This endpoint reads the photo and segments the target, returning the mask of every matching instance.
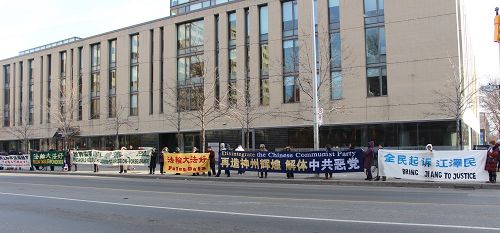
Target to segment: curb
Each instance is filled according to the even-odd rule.
[[[347,186],[385,187],[397,187],[420,188],[456,189],[467,190],[483,189],[486,190],[500,190],[500,184],[480,183],[456,183],[434,182],[426,182],[392,181],[375,181],[353,180],[338,180],[308,179],[277,179],[273,178],[261,179],[257,178],[225,177],[191,176],[158,175],[140,174],[135,174],[131,173],[125,174],[88,173],[70,172],[46,171],[8,171],[2,170],[0,173],[15,174],[38,174],[49,175],[80,176],[111,177],[141,179],[158,179],[173,180],[196,181],[229,182],[263,183],[276,184],[289,184],[312,185],[324,185]]]

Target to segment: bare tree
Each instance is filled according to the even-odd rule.
[[[73,85],[69,86],[61,85],[58,89],[59,98],[56,105],[57,109],[51,109],[45,106],[47,112],[49,112],[52,120],[53,120],[57,127],[56,136],[61,137],[63,141],[63,146],[66,151],[68,148],[68,143],[74,140],[74,137],[79,134],[79,128],[76,120],[74,116],[78,112],[79,108],[79,104],[83,104],[82,102],[84,98],[83,96],[79,96],[79,85]]]
[[[106,125],[108,130],[112,130],[115,134],[115,140],[114,145],[115,143],[115,149],[118,150],[120,149],[119,142],[119,134],[121,129],[125,126],[132,127],[133,123],[133,122],[129,120],[128,115],[127,108],[120,104],[116,104],[116,112],[115,117],[113,117],[108,119],[110,123],[110,124]]]
[[[17,126],[9,127],[7,130],[11,135],[15,137],[21,142],[24,154],[25,153],[29,153],[30,147],[30,145],[29,140],[33,138],[34,134],[34,130],[33,125],[29,124],[27,116],[29,114],[23,113],[25,121],[21,124]]]
[[[211,83],[205,82],[203,86],[195,87],[191,89],[190,95],[189,104],[186,102],[187,98],[178,97],[179,110],[184,112],[193,119],[193,123],[199,127],[200,127],[201,137],[201,151],[204,152],[205,150],[206,134],[206,130],[213,122],[222,117],[226,115],[227,111],[226,109],[220,106],[220,101],[215,98],[216,87],[216,83]],[[223,99],[226,97],[222,97],[219,99]]]
[[[335,72],[341,73],[341,77],[348,77],[348,69],[341,69],[349,66],[343,63],[351,57],[351,52],[349,48],[345,46],[342,47],[342,41],[339,33],[334,33],[330,34],[320,33],[317,36],[317,51],[316,58],[313,58],[312,51],[311,34],[308,30],[307,32],[302,32],[302,35],[309,35],[303,40],[299,40],[298,48],[300,58],[293,58],[294,66],[298,68],[300,76],[298,84],[300,91],[308,100],[312,101],[314,97],[313,92],[314,88],[317,89],[319,104],[325,106],[324,115],[336,112],[341,112],[344,108],[341,103],[331,96],[331,92],[342,92],[342,80],[333,80],[332,73]],[[278,115],[297,120],[312,122],[313,118],[309,115],[303,115],[303,112],[298,112],[295,114],[289,114],[278,113]],[[317,73],[317,88],[313,83],[313,73]],[[287,62],[287,57],[282,58],[275,58],[277,62]],[[314,62],[316,62],[317,70],[314,72]],[[328,95],[320,94],[327,91]],[[327,30],[318,30],[321,31],[329,31]]]
[[[181,132],[183,124],[182,125],[183,121],[182,112],[180,106],[177,102],[167,101],[170,100],[176,100],[177,98],[177,94],[178,92],[176,87],[168,87],[168,85],[166,89],[167,91],[163,94],[168,97],[164,99],[164,103],[171,107],[171,109],[175,109],[175,111],[165,111],[163,114],[166,123],[172,127],[176,129],[176,135],[177,145],[179,145],[180,146],[182,141]]]
[[[444,115],[454,119],[456,126],[456,133],[457,145],[461,150],[463,147],[463,138],[461,134],[461,123],[463,119],[463,116],[467,109],[471,108],[477,101],[477,95],[478,91],[475,76],[469,77],[465,77],[461,71],[461,69],[450,56],[448,59],[450,66],[450,73],[446,81],[445,85],[433,90],[434,95],[437,97],[437,105],[440,110],[438,113],[431,113],[431,115]]]
[[[237,121],[241,128],[245,133],[245,146],[247,150],[250,149],[250,129],[253,128],[255,121],[264,116],[265,114],[264,110],[260,104],[260,97],[256,95],[251,95],[248,87],[243,88],[236,88],[236,104],[232,104],[231,106],[225,106],[221,104],[221,107],[227,107],[227,117],[233,120]]]
[[[489,122],[494,129],[500,134],[500,90],[495,88],[491,90],[485,88],[481,90],[480,96],[480,100],[481,106],[486,113],[486,117],[487,117]],[[489,86],[494,86],[499,87],[500,81],[498,79],[490,81]]]

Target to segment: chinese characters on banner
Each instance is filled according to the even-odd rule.
[[[174,173],[189,173],[208,172],[210,169],[209,158],[209,153],[163,153],[165,163],[164,172],[173,174]]]
[[[32,152],[31,155],[31,162],[33,166],[62,166],[64,165],[65,157],[65,152],[63,151],[50,151],[46,152]]]
[[[152,150],[121,150],[109,151],[87,150],[82,151],[71,151],[72,155],[72,164],[96,164],[104,166],[133,165],[131,166],[149,166]]]
[[[0,156],[0,167],[1,167],[6,170],[20,170],[18,169],[25,170],[29,170],[31,166],[30,154],[24,154],[22,155],[4,155]]]
[[[221,151],[221,158],[218,165],[223,169],[229,168],[233,170],[250,171],[261,171],[285,173],[287,172],[300,173],[334,173],[357,172],[363,172],[363,151],[359,149],[357,150],[339,151],[325,152],[327,151],[309,152],[250,152],[228,151]]]
[[[393,150],[379,150],[378,155],[378,162],[381,176],[385,176],[415,180],[426,180],[455,182],[488,181],[488,173],[485,169],[486,155],[487,151],[415,151]]]

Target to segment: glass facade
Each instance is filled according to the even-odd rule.
[[[330,68],[331,76],[330,82],[331,94],[330,96],[331,100],[337,100],[342,99],[342,80],[342,53],[341,44],[340,25],[340,21],[339,0],[328,0],[329,14],[329,21],[330,43]]]
[[[23,83],[24,85],[23,78],[24,65],[23,62],[19,62],[19,70],[18,74],[19,78],[19,86],[20,86],[19,90],[19,94],[18,113],[18,117],[19,121],[18,122],[18,126],[21,126],[23,123],[23,107],[22,109],[23,103],[23,90],[24,92]]]
[[[270,62],[268,41],[269,25],[269,17],[268,8],[267,4],[259,7],[259,28],[260,62],[260,104],[265,106],[269,105],[270,98],[269,89],[269,64]]]
[[[129,116],[138,116],[138,105],[139,83],[139,60],[138,62],[139,56],[139,35],[135,34],[130,36],[130,83],[129,87],[130,99]]]
[[[4,91],[3,95],[4,95],[3,115],[3,126],[5,127],[9,127],[10,125],[10,65],[5,65],[3,66],[4,78]]]
[[[367,97],[388,96],[387,85],[386,50],[384,8],[384,0],[364,0],[365,29],[365,33],[367,76]]]
[[[34,63],[34,59],[30,59],[32,60],[28,60],[28,121],[28,125],[33,125],[34,115],[34,68],[35,70]]]
[[[108,87],[108,118],[112,118],[116,117],[116,62],[117,56],[116,39],[109,41],[109,66]]]
[[[91,45],[91,75],[90,96],[91,98],[90,119],[99,119],[100,117],[100,62],[101,58],[100,49],[100,44]]]
[[[177,59],[177,107],[178,111],[188,111],[197,110],[202,103],[204,94],[203,90],[205,69],[204,65],[203,50],[203,45],[204,23],[202,19],[197,21],[177,25],[177,40],[178,44],[177,51],[178,56]]]

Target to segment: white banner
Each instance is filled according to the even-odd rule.
[[[488,181],[489,177],[488,173],[485,169],[486,157],[486,151],[429,151],[393,150],[384,150],[380,149],[378,153],[378,162],[381,176],[393,177],[413,180],[432,181],[463,182],[482,182]]]
[[[20,170],[18,169],[25,170],[29,170],[31,167],[31,162],[30,155],[28,154],[25,154],[21,155],[4,155],[0,156],[0,167],[1,167],[6,170]]]
[[[152,150],[148,149],[149,150],[125,150],[103,151],[94,150],[78,151],[71,151],[72,155],[72,164],[96,164],[106,166],[130,165],[137,166],[149,166]]]

